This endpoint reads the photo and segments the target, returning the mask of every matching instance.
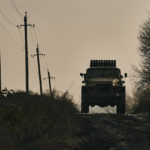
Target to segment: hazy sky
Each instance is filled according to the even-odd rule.
[[[79,76],[80,72],[84,72],[89,65],[91,59],[117,59],[117,66],[121,69],[123,73],[127,72],[129,75],[132,70],[130,65],[138,64],[138,56],[137,52],[138,46],[138,40],[137,38],[139,27],[146,18],[147,17],[147,13],[150,9],[150,0],[13,0],[21,13],[22,18],[18,15],[12,5],[10,0],[0,0],[0,8],[14,25],[10,24],[0,13],[0,47],[2,55],[2,86],[11,89],[25,89],[25,81],[24,46],[24,42],[20,35],[19,29],[24,39],[24,28],[18,29],[15,25],[23,24],[23,18],[25,11],[28,11],[29,22],[34,24],[38,39],[36,37],[33,29],[31,28],[28,33],[29,37],[29,54],[35,54],[35,45],[32,41],[32,37],[36,44],[38,40],[41,52],[46,53],[47,63],[52,75],[56,77],[56,79],[52,81],[52,86],[57,88],[59,90],[64,91],[68,89],[75,97],[75,102],[80,102],[80,89],[82,80]],[[39,85],[36,66],[36,58],[30,58],[30,90],[39,91]],[[127,91],[131,90],[131,84],[129,79],[126,79]],[[43,77],[47,77],[46,69],[42,64],[42,73]],[[45,79],[43,82],[43,88],[44,90],[48,89],[48,83]],[[15,40],[14,42],[4,30],[4,26],[7,31]],[[45,64],[44,59],[41,57],[43,64]]]

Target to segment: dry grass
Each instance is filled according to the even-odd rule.
[[[57,150],[63,149],[67,150],[71,150],[77,148],[80,144],[81,140],[79,136],[81,129],[80,120],[76,114],[78,111],[74,105],[71,100],[71,96],[66,92],[60,95],[55,92],[53,93],[53,97],[45,96],[47,95],[41,96],[32,93],[28,96],[23,92],[18,92],[13,94],[12,94],[5,98],[4,97],[0,99],[0,150],[30,150],[46,150],[50,149]]]

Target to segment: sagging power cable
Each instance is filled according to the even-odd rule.
[[[4,12],[0,9],[0,12],[2,15],[7,21],[9,23],[13,26],[16,26],[16,24],[15,24],[6,16]]]
[[[7,30],[4,25],[0,22],[0,25],[7,34],[11,40],[15,43],[20,47],[22,48],[22,47],[16,40]]]
[[[23,17],[21,13],[17,7],[14,1],[13,0],[9,0],[14,9],[17,13],[21,19],[21,21]]]

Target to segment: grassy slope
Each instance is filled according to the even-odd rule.
[[[0,149],[5,150],[28,150],[32,149],[39,150],[46,150],[50,149],[57,150],[67,150],[78,149],[78,147],[82,141],[81,135],[80,137],[81,129],[80,120],[76,114],[78,112],[75,107],[67,93],[65,93],[61,96],[56,96],[53,98],[46,96],[31,95],[27,97],[23,92],[12,95],[13,96],[9,97],[0,99]]]

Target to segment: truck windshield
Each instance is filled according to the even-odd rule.
[[[120,70],[116,68],[91,68],[87,70],[87,78],[93,78],[104,77],[119,78],[120,76]]]

